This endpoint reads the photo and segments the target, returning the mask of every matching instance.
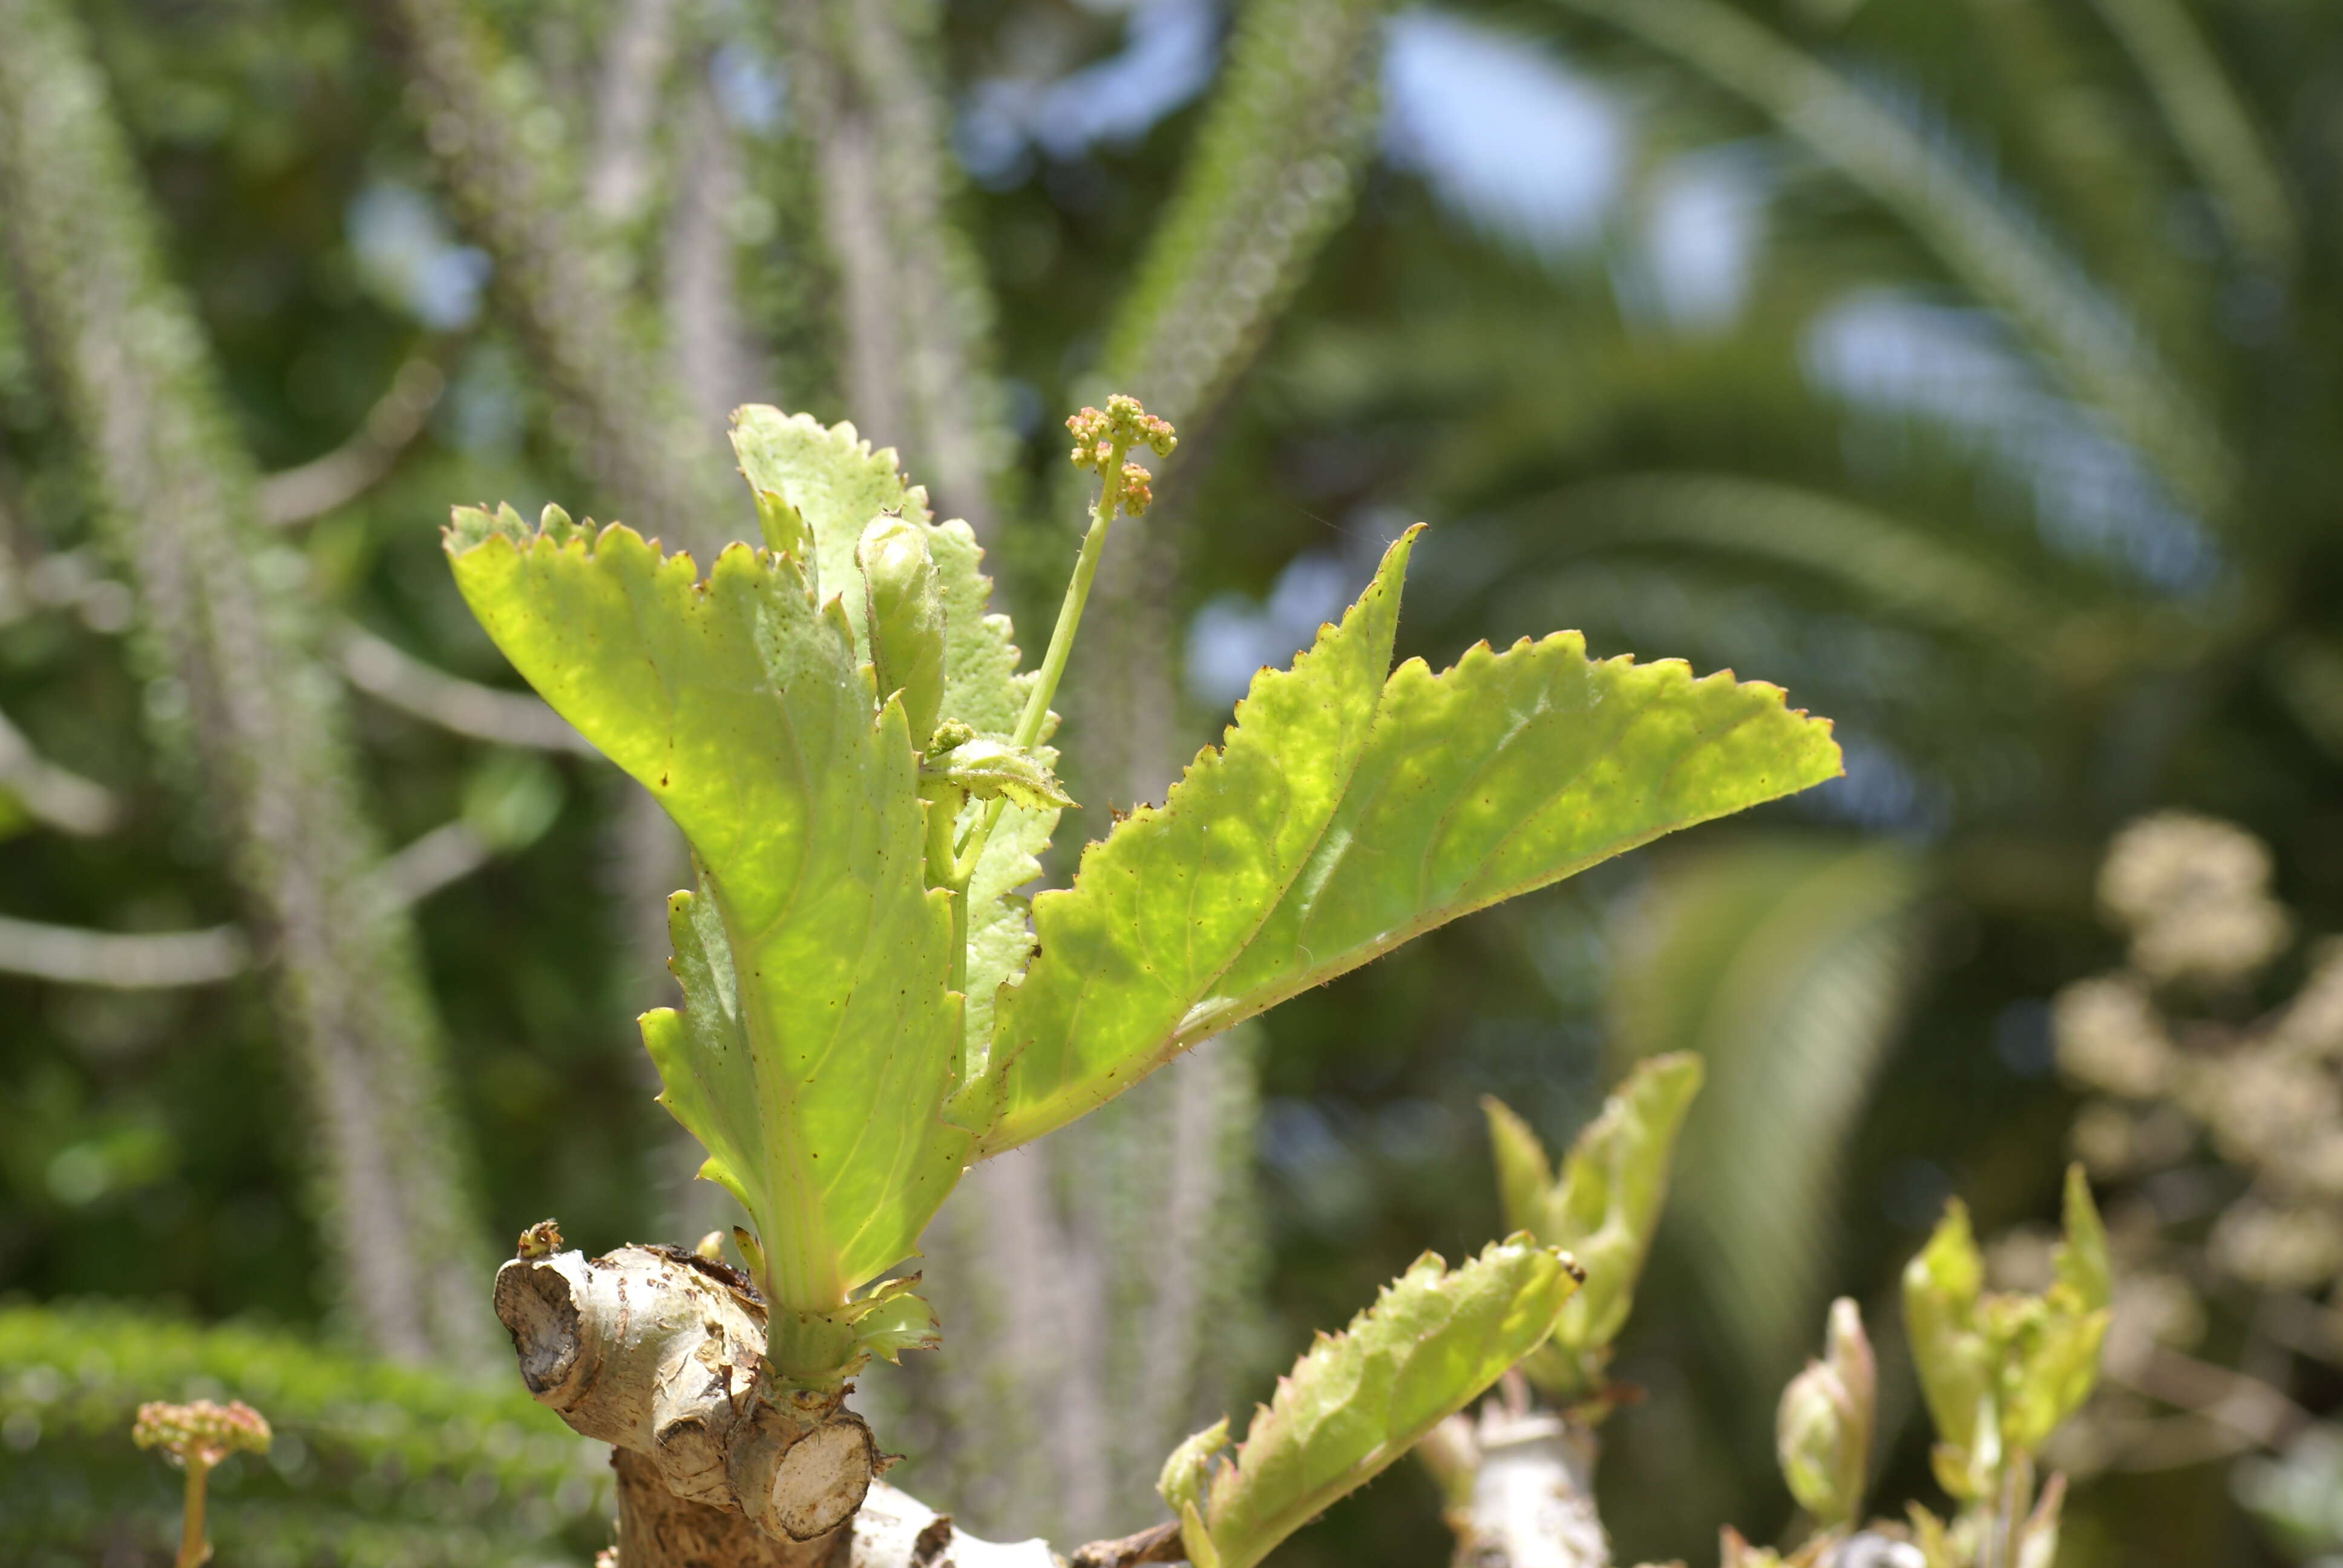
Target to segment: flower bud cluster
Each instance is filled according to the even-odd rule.
[[[1177,439],[1170,422],[1147,414],[1136,399],[1120,393],[1108,398],[1105,410],[1086,407],[1065,422],[1076,439],[1070,458],[1076,467],[1096,472],[1108,482],[1114,508],[1128,516],[1139,516],[1151,504],[1151,477],[1142,465],[1122,461],[1127,453],[1141,446],[1165,457],[1176,447]]]
[[[1147,414],[1136,398],[1119,393],[1108,398],[1105,411],[1087,406],[1065,421],[1076,439],[1070,458],[1076,467],[1104,474],[1126,451],[1143,446],[1160,457],[1167,457],[1176,448],[1177,437],[1170,422]]]
[[[1135,517],[1144,512],[1151,504],[1151,477],[1146,468],[1135,463],[1124,463],[1121,471],[1121,486],[1118,493],[1120,508],[1127,515]]]
[[[250,1407],[238,1401],[223,1406],[206,1399],[184,1405],[150,1402],[140,1406],[134,1425],[133,1441],[140,1449],[163,1448],[178,1464],[213,1468],[234,1452],[266,1452],[273,1436],[266,1420]]]

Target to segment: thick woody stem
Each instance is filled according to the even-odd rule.
[[[772,1539],[737,1511],[680,1498],[669,1490],[655,1462],[626,1448],[613,1448],[611,1457],[618,1510],[616,1545],[618,1568],[664,1568],[668,1565],[701,1564],[719,1568],[840,1568],[850,1549],[850,1530],[838,1529],[815,1541],[804,1543]]]
[[[1472,1483],[1469,1502],[1449,1515],[1459,1540],[1454,1568],[1610,1568],[1610,1547],[1594,1503],[1591,1479],[1598,1444],[1594,1430],[1546,1411],[1509,1411],[1491,1400],[1472,1432]]]
[[[497,1312],[511,1332],[524,1381],[532,1394],[580,1432],[645,1457],[669,1490],[679,1498],[739,1513],[770,1537],[800,1543],[816,1541],[853,1516],[880,1466],[868,1425],[840,1404],[842,1392],[817,1395],[775,1390],[763,1377],[765,1312],[741,1275],[677,1251],[629,1246],[592,1261],[575,1251],[506,1263],[498,1271],[494,1297]]]
[[[576,1251],[507,1261],[496,1276],[495,1309],[510,1332],[525,1386],[581,1434],[613,1444],[619,1514],[616,1568],[1055,1568],[1045,1543],[992,1543],[962,1534],[943,1516],[875,1479],[883,1462],[868,1427],[840,1398],[777,1391],[760,1377],[767,1312],[742,1273],[671,1248],[628,1246],[591,1261]]]
[[[853,1521],[810,1543],[772,1540],[735,1512],[680,1499],[669,1493],[650,1462],[622,1448],[613,1452],[618,1513],[615,1560],[608,1568],[1057,1568],[1046,1543],[1037,1540],[1004,1544],[980,1540],[958,1530],[949,1514],[940,1514],[881,1481],[873,1484]]]

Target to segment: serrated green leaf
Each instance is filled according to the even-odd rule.
[[[1038,849],[1032,840],[1047,838],[1038,815],[1011,806],[1003,814],[1003,826],[1022,816],[1025,837],[1004,843],[1007,834],[998,829],[985,849],[984,861],[970,888],[970,923],[968,934],[968,992],[963,1004],[965,1011],[963,1083],[982,1088],[981,1069],[993,1026],[998,995],[1007,978],[1022,972],[1031,961],[1035,944],[1030,919],[1031,900],[1006,891],[1039,875]]]
[[[866,525],[887,512],[924,523],[930,518],[926,492],[901,475],[893,448],[874,448],[849,422],[828,427],[805,414],[789,415],[765,405],[738,407],[731,416],[730,440],[742,474],[758,498],[760,520],[769,548],[792,554],[798,541],[811,537],[814,558],[803,564],[821,598],[841,597],[850,606],[859,601],[862,590],[853,548]],[[867,658],[867,642],[859,628],[856,634],[857,653]]]
[[[1018,672],[1019,654],[1009,618],[990,612],[990,580],[981,571],[983,553],[965,522],[930,523],[926,492],[899,473],[892,449],[874,449],[849,423],[827,427],[809,416],[749,405],[733,415],[732,441],[743,472],[776,520],[766,525],[769,541],[802,528],[814,542],[821,597],[841,596],[848,606],[860,605],[864,594],[853,548],[871,518],[890,510],[927,526],[929,548],[944,603],[946,655],[944,718],[967,723],[980,735],[1003,741],[1011,737],[1030,692],[1032,674]],[[1036,878],[1058,822],[1059,808],[1011,803],[997,823],[970,889],[963,1080],[973,1084],[983,1068],[991,1037],[996,993],[1002,982],[1024,970],[1033,950],[1026,902],[1011,895]],[[850,616],[858,658],[868,658],[866,629]],[[985,808],[972,804],[958,826],[962,832]],[[1055,768],[1056,753],[1041,747],[1035,753],[1045,768]]]
[[[767,489],[752,489],[760,534],[769,549],[806,561],[813,558],[814,543],[812,534],[800,511],[774,492]]]
[[[1061,813],[1057,806],[1031,807],[1011,800],[986,844],[968,890],[969,914],[962,1082],[980,1102],[990,1104],[986,1070],[995,1031],[998,1000],[1009,982],[1026,972],[1038,945],[1031,919],[1031,901],[1015,891],[1036,881],[1041,874],[1041,858],[1050,848]],[[956,829],[964,836],[990,803],[971,798]],[[1036,747],[1032,753],[1045,769],[1054,770],[1058,753],[1049,747]],[[973,1127],[963,1116],[953,1120]]]
[[[819,608],[796,563],[731,546],[700,585],[689,557],[662,558],[628,528],[518,541],[493,519],[460,518],[449,546],[458,587],[498,647],[556,710],[653,794],[684,830],[701,869],[701,893],[677,895],[669,918],[687,1008],[646,1014],[643,1028],[672,1112],[709,1151],[704,1173],[739,1197],[759,1234],[776,1318],[836,1312],[853,1288],[914,1251],[919,1232],[964,1164],[968,1138],[939,1117],[960,1048],[957,998],[946,989],[951,923],[945,895],[926,890],[915,757],[899,703],[880,709],[837,602]]]
[[[964,521],[932,522],[925,487],[910,484],[899,470],[893,448],[873,448],[849,422],[827,427],[809,416],[754,404],[734,411],[731,437],[736,455],[752,489],[769,493],[810,532],[819,566],[818,591],[823,598],[840,595],[850,607],[861,604],[864,591],[854,547],[872,519],[889,511],[924,526],[944,605],[947,647],[945,718],[961,719],[981,733],[1005,736],[1013,731],[1032,678],[1017,672],[1018,655],[1010,621],[989,611],[990,582],[980,571],[982,552]],[[869,658],[867,629],[857,623],[852,628],[858,658]]]
[[[1213,1473],[1201,1513],[1183,1511],[1191,1562],[1216,1561],[1224,1568],[1250,1568],[1302,1524],[1409,1451],[1435,1423],[1470,1402],[1549,1334],[1575,1282],[1562,1254],[1518,1235],[1492,1246],[1452,1272],[1427,1252],[1337,1336],[1322,1335],[1280,1382],[1270,1404],[1258,1410],[1233,1461]],[[1213,1437],[1210,1431],[1175,1451],[1175,1458]]]
[[[1182,1050],[1460,915],[1554,881],[1669,831],[1804,788],[1840,771],[1828,724],[1786,709],[1779,689],[1717,675],[1695,681],[1681,662],[1590,661],[1577,635],[1564,632],[1497,654],[1482,644],[1442,675],[1415,660],[1389,670],[1402,577],[1416,529],[1391,548],[1362,599],[1287,671],[1260,674],[1220,749],[1202,751],[1161,808],[1142,808],[1085,853],[1073,887],[1034,900],[1041,952],[1021,981],[1002,994],[991,1058],[1003,1109],[981,1139],[986,1155],[1024,1143],[1114,1096]]]
[[[538,530],[529,525],[509,503],[502,503],[492,512],[483,508],[458,507],[453,509],[447,538],[450,550],[467,550],[492,538],[502,538],[519,545],[533,540]]]

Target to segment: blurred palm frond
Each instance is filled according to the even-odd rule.
[[[1855,848],[1790,839],[1756,839],[1686,852],[1664,863],[1641,895],[1615,955],[1606,997],[1614,1052],[1630,1060],[1676,1050],[1695,1050],[1708,1062],[1709,1090],[1694,1107],[1684,1132],[1669,1224],[1716,1328],[1752,1384],[1770,1391],[1795,1362],[1833,1277],[1844,1155],[1891,1043],[1922,952],[1918,904],[1926,875],[1912,853],[1889,842]]]

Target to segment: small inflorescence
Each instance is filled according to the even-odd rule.
[[[1109,397],[1105,410],[1086,407],[1065,421],[1076,440],[1069,457],[1076,467],[1100,474],[1122,514],[1137,517],[1151,504],[1151,475],[1143,466],[1124,461],[1129,452],[1142,446],[1161,457],[1168,457],[1177,447],[1177,437],[1170,422],[1148,414],[1136,398],[1119,393]]]
[[[266,1452],[273,1438],[269,1424],[256,1411],[238,1401],[222,1406],[206,1399],[184,1405],[156,1402],[141,1404],[134,1424],[133,1442],[141,1449],[162,1448],[176,1464],[212,1469],[235,1452]]]

